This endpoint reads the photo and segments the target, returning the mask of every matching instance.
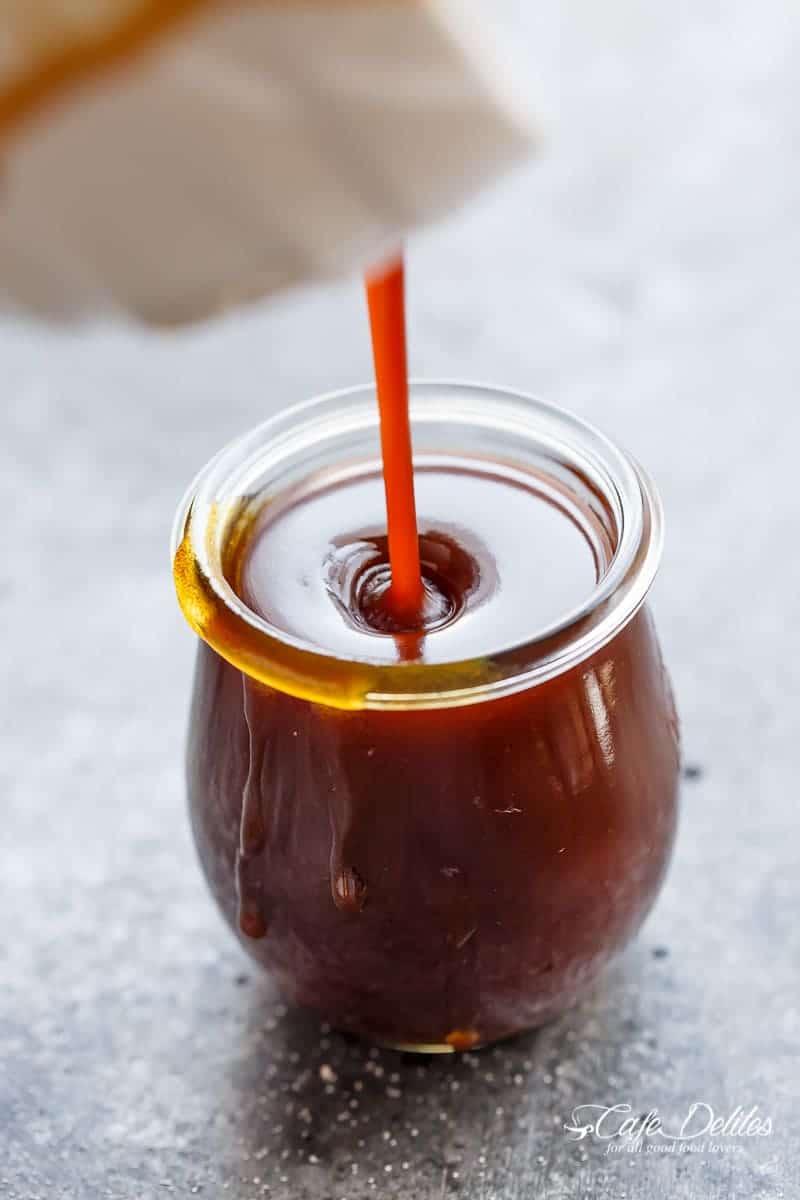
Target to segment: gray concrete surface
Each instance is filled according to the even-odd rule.
[[[539,392],[588,416],[628,444],[652,470],[663,491],[670,531],[654,604],[682,713],[687,764],[681,832],[667,888],[640,937],[587,1004],[539,1033],[470,1058],[416,1062],[345,1041],[302,1014],[287,1012],[233,943],[208,900],[194,860],[183,807],[181,758],[193,645],[173,600],[165,548],[172,511],[187,478],[222,441],[286,402],[366,377],[370,359],[361,297],[356,283],[284,301],[202,331],[159,337],[100,328],[75,336],[8,322],[0,330],[2,545],[0,572],[2,830],[0,836],[0,1198],[148,1200],[152,1197],[464,1200],[792,1198],[800,1196],[800,1059],[798,803],[799,602],[797,457],[800,446],[800,157],[799,9],[786,2],[667,5],[569,0],[558,15],[508,3],[503,9],[547,120],[548,155],[446,227],[414,241],[410,256],[413,366],[418,373],[485,378]],[[575,1105],[630,1103],[635,1115],[655,1107],[673,1129],[696,1101],[727,1117],[740,1105],[772,1118],[768,1137],[720,1137],[716,1152],[607,1154],[598,1139],[570,1140],[563,1127]]]

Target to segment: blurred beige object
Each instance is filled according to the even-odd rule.
[[[7,303],[54,317],[116,311],[167,323],[203,318],[223,307],[300,282],[342,274],[381,255],[409,230],[438,218],[530,152],[532,136],[524,106],[508,86],[506,68],[489,42],[482,6],[463,0],[157,0],[0,0],[0,292]]]

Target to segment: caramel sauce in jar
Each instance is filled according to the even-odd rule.
[[[370,389],[334,396],[280,416],[223,452],[194,483],[175,527],[175,574],[181,605],[200,637],[188,749],[189,808],[200,859],[217,902],[248,952],[272,973],[289,999],[318,1011],[336,1026],[385,1043],[427,1050],[464,1050],[540,1024],[575,1002],[637,929],[655,899],[669,859],[675,828],[678,767],[677,719],[646,598],[660,551],[660,509],[651,485],[635,463],[588,427],[559,411],[512,394],[467,387],[422,384],[412,391],[416,496],[424,603],[411,629],[386,602],[390,581],[374,398]]]

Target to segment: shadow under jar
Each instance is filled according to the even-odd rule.
[[[200,637],[188,747],[188,800],[200,860],[218,905],[250,954],[272,972],[289,1000],[315,1009],[338,1027],[387,1044],[429,1051],[471,1048],[540,1024],[575,1002],[641,924],[663,879],[675,831],[679,755],[676,714],[650,615],[644,603],[660,557],[662,517],[655,489],[636,463],[594,429],[556,408],[513,393],[467,385],[414,384],[411,405],[422,556],[435,614],[423,634],[389,634],[372,624],[367,590],[387,574],[377,408],[371,387],[332,395],[280,414],[222,451],[195,480],[178,513],[173,549],[177,592],[186,617]]]

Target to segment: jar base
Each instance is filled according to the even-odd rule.
[[[363,1040],[369,1041],[382,1048],[404,1053],[414,1053],[424,1055],[435,1055],[452,1054],[458,1052],[456,1047],[446,1043],[416,1043],[400,1042],[381,1039],[373,1039],[367,1038]],[[470,1048],[479,1048],[475,1046]]]

